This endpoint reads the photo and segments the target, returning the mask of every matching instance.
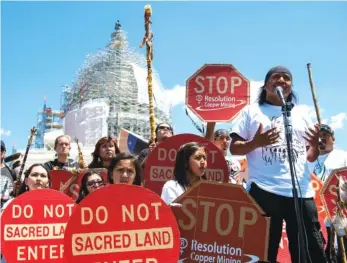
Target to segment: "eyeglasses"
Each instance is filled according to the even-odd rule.
[[[88,182],[87,181],[87,185],[91,187],[96,187],[96,185],[103,186],[104,184],[105,183],[101,180],[99,180],[95,181],[97,180],[93,180]]]
[[[172,131],[171,127],[165,126],[159,126],[158,129],[160,130],[164,130],[165,129],[171,131]]]

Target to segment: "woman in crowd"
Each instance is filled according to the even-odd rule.
[[[207,165],[206,157],[206,153],[204,147],[200,143],[192,142],[183,145],[177,153],[176,158],[174,169],[174,179],[166,182],[163,187],[161,197],[164,201],[168,204],[172,203],[175,199],[195,184],[202,179],[206,179],[205,173]]]
[[[111,184],[120,184],[141,185],[142,171],[139,161],[137,160],[135,156],[129,153],[119,153],[112,159],[108,169],[108,179]]]
[[[17,196],[24,193],[29,191],[50,188],[51,186],[51,180],[48,169],[43,165],[41,164],[33,164],[33,165],[29,167],[29,169],[24,172],[25,177],[21,185]],[[5,203],[1,209],[1,212],[5,211],[4,210],[10,203],[15,198],[11,198],[13,199],[10,199]],[[6,263],[6,259],[1,255],[1,263]]]
[[[77,204],[81,202],[87,195],[104,186],[105,184],[104,180],[103,179],[99,174],[92,170],[85,173],[81,181],[81,185],[79,195],[77,200],[76,201]]]
[[[43,165],[41,164],[34,164],[29,167],[29,169],[24,172],[25,177],[19,189],[18,194],[17,196],[31,190],[43,189],[50,188],[51,186],[51,180],[48,169]],[[10,199],[3,205],[2,210],[4,210],[13,199]]]
[[[112,158],[118,153],[120,153],[120,151],[117,144],[117,139],[109,136],[110,137],[103,137],[96,143],[94,151],[92,154],[93,158],[92,162],[89,164],[88,168],[108,168],[110,164]]]

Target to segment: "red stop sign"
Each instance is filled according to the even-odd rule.
[[[263,211],[245,190],[242,186],[222,183],[210,182],[202,180],[184,193],[175,201],[176,205],[171,208],[176,217],[180,229],[181,239],[181,245],[180,262],[243,262],[256,262],[267,259],[267,254],[269,231],[270,219],[263,216]]]
[[[209,122],[224,122],[231,121],[249,102],[250,98],[249,81],[230,64],[205,64],[194,74],[186,81],[186,104],[202,121]]]
[[[343,183],[347,181],[347,167],[343,167],[332,171],[328,178],[325,182],[321,191],[321,196],[328,218],[333,222],[337,213],[338,187],[340,187],[340,196],[342,200],[346,200],[346,191],[344,188]],[[344,206],[341,212],[346,216],[347,214],[347,210]]]
[[[180,243],[179,245],[180,235],[177,223],[174,215],[171,210],[159,196],[150,190],[137,186],[120,184],[106,186],[86,196],[76,208],[67,225],[65,233],[65,248],[64,255],[67,262],[80,263],[93,263],[97,262],[118,263],[177,263],[179,257]]]
[[[63,193],[50,189],[39,189],[41,190],[30,191],[22,194],[14,199],[6,208],[1,216],[1,251],[7,262],[12,263],[25,262],[46,263],[44,262],[61,263],[65,262],[64,253],[64,234],[66,225],[75,207],[73,200]]]

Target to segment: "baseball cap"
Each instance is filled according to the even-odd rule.
[[[326,124],[321,124],[320,127],[320,131],[324,131],[332,135],[334,135],[334,132],[330,126]]]
[[[215,138],[218,137],[229,137],[229,131],[226,129],[219,129],[214,132],[214,136]]]
[[[7,151],[6,150],[5,143],[1,140],[1,150]]]

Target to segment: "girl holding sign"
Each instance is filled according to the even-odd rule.
[[[43,165],[41,164],[33,164],[33,165],[29,167],[29,169],[25,171],[24,175],[25,175],[24,179],[20,187],[18,195],[25,193],[25,192],[33,190],[50,188],[51,179],[49,173],[48,169]],[[13,199],[10,199],[3,205],[2,210],[3,211]]]
[[[108,177],[110,184],[120,184],[141,185],[142,170],[139,161],[135,157],[135,156],[129,153],[118,153],[111,161],[110,165],[108,169]]]
[[[207,167],[206,154],[204,147],[200,143],[192,142],[183,145],[177,153],[176,158],[174,169],[174,179],[166,182],[163,187],[161,197],[167,204],[171,203],[178,197],[200,180],[202,179],[206,179],[205,172]]]
[[[104,186],[106,184],[105,183],[103,179],[100,175],[93,171],[87,171],[89,172],[85,173],[81,181],[81,186],[78,198],[76,201],[77,204],[81,202],[88,194],[93,192],[98,189]]]

